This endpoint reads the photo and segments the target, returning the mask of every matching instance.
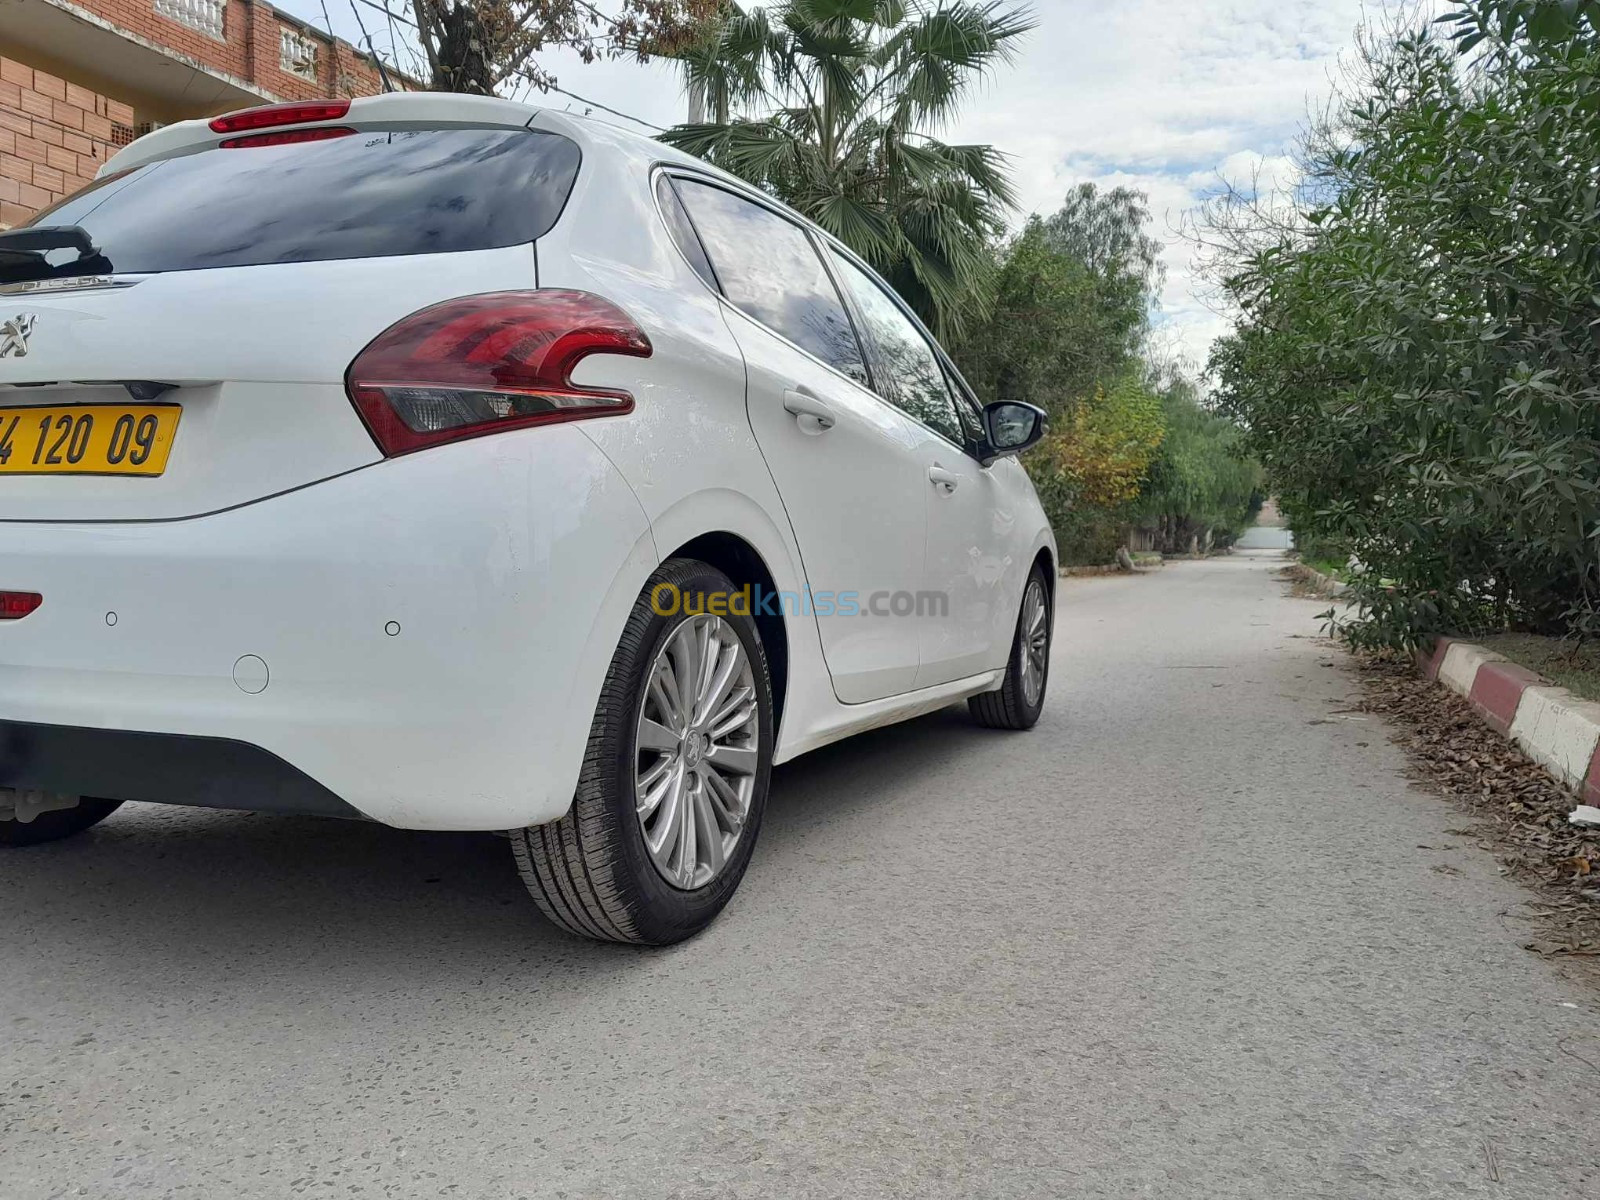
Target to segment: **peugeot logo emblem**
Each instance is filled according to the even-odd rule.
[[[37,318],[32,314],[19,315],[0,324],[0,358],[26,356],[28,352],[28,340],[33,331]]]

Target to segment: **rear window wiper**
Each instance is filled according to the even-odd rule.
[[[113,267],[86,230],[76,224],[55,226],[29,226],[0,233],[0,284],[29,282],[47,279],[111,273]],[[46,256],[52,251],[77,249],[78,258],[62,264],[52,264]]]

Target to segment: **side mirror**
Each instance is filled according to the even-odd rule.
[[[1043,438],[1048,429],[1047,414],[1038,407],[1023,403],[1002,401],[986,405],[981,411],[986,441],[983,457],[985,464],[997,458],[1018,455],[1035,445]]]

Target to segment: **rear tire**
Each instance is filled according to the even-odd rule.
[[[122,801],[82,798],[76,807],[42,813],[26,823],[11,819],[0,820],[0,847],[21,847],[42,844],[74,836],[101,822],[121,806]]]
[[[734,597],[736,588],[722,572],[698,560],[673,559],[652,575],[631,614],[603,685],[572,807],[559,821],[512,832],[512,846],[519,872],[542,911],[554,924],[582,937],[641,945],[666,945],[686,939],[706,927],[728,903],[749,864],[766,805],[774,740],[773,702],[768,664],[751,615],[710,615],[708,596]],[[683,600],[674,616],[662,616],[651,603],[669,584]],[[677,706],[680,676],[687,692],[708,679],[700,699]],[[695,675],[696,662],[712,666]]]
[[[977,723],[988,728],[1019,730],[1031,729],[1037,722],[1043,710],[1048,681],[1049,661],[1053,630],[1051,593],[1045,573],[1037,566],[1029,577],[1025,589],[1003,684],[998,690],[968,698],[969,710]]]

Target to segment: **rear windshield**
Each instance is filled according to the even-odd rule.
[[[395,132],[366,132],[320,141],[214,150],[151,163],[99,182],[36,216],[30,226],[83,226],[103,254],[93,271],[137,273],[475,250],[528,243],[548,232],[558,219],[576,179],[581,154],[575,143],[558,135],[532,130],[449,129]],[[50,251],[51,275],[71,274],[72,252]]]

